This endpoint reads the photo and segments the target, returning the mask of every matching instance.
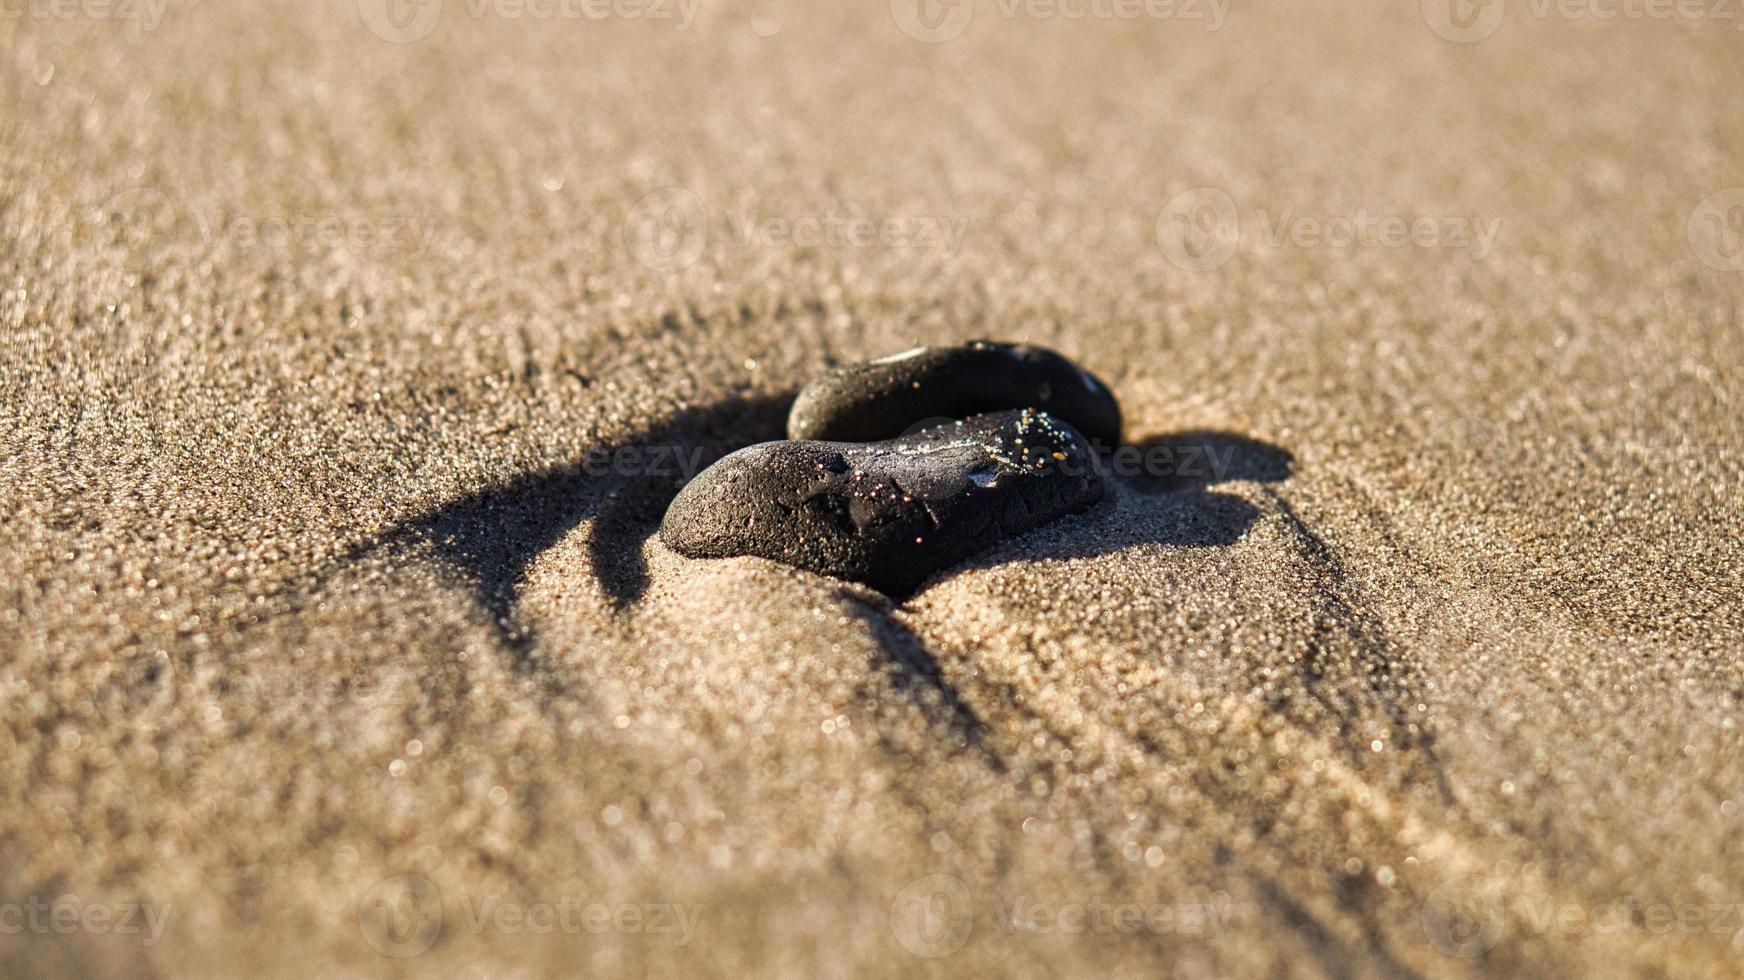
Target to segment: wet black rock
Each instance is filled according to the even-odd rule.
[[[811,441],[769,442],[737,451],[703,472],[676,497],[666,514],[660,533],[665,545],[686,556],[704,558],[759,556],[835,577],[863,582],[889,594],[907,594],[932,575],[1006,539],[1093,504],[1104,492],[1088,443],[1077,431],[1047,413],[1025,409],[978,416],[897,439],[867,444]]]
[[[1058,353],[1033,346],[976,341],[956,347],[926,347],[836,369],[801,390],[789,415],[788,434],[792,439],[821,439],[862,442],[893,438],[930,419],[962,419],[977,414],[1023,408],[1042,409],[1078,429],[1099,448],[1114,448],[1120,444],[1121,418],[1118,402],[1105,384]]]

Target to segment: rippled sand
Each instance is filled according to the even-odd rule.
[[[9,976],[1027,975],[1050,976],[1736,976],[1744,967],[1744,730],[1743,272],[1744,180],[1738,22],[1576,18],[1528,3],[1454,22],[1416,4],[1267,3],[1116,22],[982,2],[926,21],[884,3],[676,4],[670,18],[538,19],[452,0],[442,9],[333,2],[146,5],[132,24],[18,5],[0,21],[0,691],[0,960]],[[895,608],[876,594],[757,560],[686,561],[650,538],[674,483],[692,465],[776,433],[790,393],[830,363],[981,335],[1043,343],[1078,358],[1120,394],[1134,444],[1196,472],[1120,478],[1099,507],[995,550]]]

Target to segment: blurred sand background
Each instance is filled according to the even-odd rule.
[[[1454,21],[1431,3],[1241,2],[1121,21],[1017,9],[769,1],[542,20],[512,7],[172,1],[136,20],[13,4],[0,23],[0,963],[14,976],[1462,976],[1736,976],[1744,967],[1744,558],[1741,191],[1744,180],[1744,20],[1573,17],[1519,0]],[[867,591],[757,560],[689,562],[652,540],[671,474],[601,447],[721,452],[777,435],[786,397],[830,363],[981,335],[1057,346],[1113,383],[1139,445],[1218,449],[1225,480],[1119,480],[1102,506],[994,551],[896,607]],[[1409,242],[1345,241],[1343,220],[1433,219]],[[133,902],[162,917],[156,941],[84,917]],[[636,908],[602,932],[541,916],[540,906]],[[69,930],[29,923],[32,902],[72,907]],[[658,905],[695,912],[688,934],[653,928]]]

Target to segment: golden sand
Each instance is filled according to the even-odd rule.
[[[1122,20],[985,1],[922,21],[900,3],[679,3],[593,20],[550,6],[171,1],[126,20],[14,3],[0,22],[0,950],[7,976],[1447,976],[1736,976],[1744,967],[1742,271],[1739,24],[1708,18],[1587,18],[1524,2],[1455,22],[1417,4],[1199,4]],[[998,548],[895,608],[874,593],[759,560],[686,561],[650,538],[682,461],[776,435],[790,393],[833,362],[983,336],[1056,346],[1112,384],[1138,446],[1221,453],[1224,481],[1119,480],[1099,507]]]

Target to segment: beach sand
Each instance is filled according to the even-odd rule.
[[[1735,976],[1744,970],[1744,544],[1744,275],[1735,207],[1744,202],[1738,23],[1714,19],[1582,18],[1528,4],[1454,23],[1415,3],[1158,7],[1126,21],[985,2],[922,21],[901,4],[689,3],[542,20],[519,6],[318,1],[139,5],[134,21],[21,6],[0,32],[0,794],[0,961],[8,976],[1462,976]],[[792,392],[833,363],[977,337],[1039,342],[1079,359],[1119,393],[1131,443],[1197,473],[1115,477],[1101,505],[983,554],[901,602],[763,560],[688,561],[651,536],[689,466],[778,434]]]

